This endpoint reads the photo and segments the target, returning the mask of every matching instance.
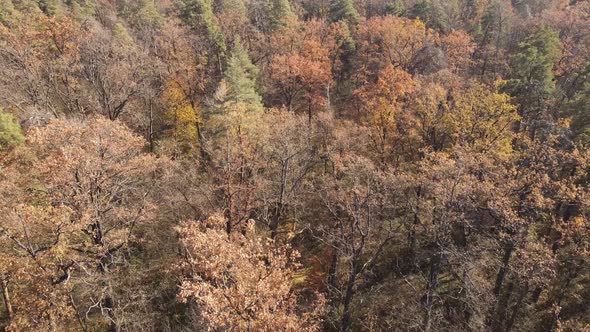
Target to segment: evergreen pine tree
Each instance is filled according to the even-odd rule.
[[[414,5],[409,11],[409,15],[412,19],[417,17],[424,22],[425,22],[428,27],[441,31],[445,30],[448,26],[447,17],[439,3],[431,0],[421,0]]]
[[[533,138],[538,129],[545,127],[547,123],[553,121],[552,116],[546,112],[547,108],[547,101],[551,98],[555,88],[553,69],[554,64],[560,56],[560,42],[557,33],[548,27],[543,26],[523,42],[519,43],[519,52],[512,57],[511,61],[512,77],[506,84],[506,91],[514,96],[519,105],[519,111],[522,118],[521,129],[528,128]]]
[[[213,11],[213,0],[178,0],[177,4],[180,14],[180,18],[190,25],[196,28],[200,27],[204,29],[210,44],[218,57],[216,62],[224,58],[227,48],[223,34]]]
[[[231,102],[245,104],[247,111],[257,110],[261,109],[262,105],[260,96],[256,90],[256,82],[258,73],[258,69],[251,61],[247,51],[239,38],[237,38],[229,59],[227,64],[227,68],[224,74],[224,80],[227,87],[226,100]]]
[[[387,4],[386,3],[385,10],[386,14],[389,15],[398,16],[402,16],[406,13],[406,9],[404,3],[398,0],[395,1]]]
[[[533,92],[536,96],[544,98],[551,94],[555,88],[554,77],[552,70],[555,62],[559,57],[560,53],[560,44],[558,34],[549,27],[543,26],[525,41],[519,44],[519,52],[512,57],[512,79],[509,83],[512,89],[515,94],[520,94],[526,91],[528,95]]]
[[[582,143],[585,147],[590,147],[590,62],[587,62],[584,68],[576,75],[575,80],[582,82],[585,82],[577,90],[571,99],[566,104],[565,110],[566,112],[566,116],[571,116],[571,128],[578,142]]]
[[[272,29],[275,29],[283,27],[287,25],[289,19],[296,17],[292,10],[289,0],[272,0],[269,16],[270,16],[270,21]]]
[[[353,4],[352,0],[332,0],[330,7],[330,17],[333,22],[345,21],[349,24],[356,24],[358,21],[359,15]]]

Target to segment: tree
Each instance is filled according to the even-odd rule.
[[[576,80],[583,82],[580,88],[566,104],[565,109],[567,115],[571,115],[571,126],[578,141],[587,146],[590,142],[590,98],[588,98],[588,94],[590,91],[590,62],[584,71],[583,71],[576,76]]]
[[[270,7],[270,19],[271,21],[270,26],[274,29],[278,29],[286,27],[290,22],[292,20],[296,19],[296,15],[294,14],[290,4],[289,0],[272,0]]]
[[[330,4],[330,19],[334,22],[344,21],[350,26],[357,24],[359,19],[359,15],[356,9],[352,0],[332,0]]]
[[[446,54],[449,67],[456,72],[464,72],[468,70],[473,63],[471,57],[475,49],[475,44],[472,40],[472,37],[466,32],[462,30],[453,30],[448,34],[441,36],[441,40],[442,48]]]
[[[292,285],[293,274],[297,266],[295,262],[299,254],[287,246],[283,246],[257,236],[253,220],[242,225],[242,230],[227,234],[225,230],[226,222],[221,214],[216,214],[201,222],[193,221],[184,222],[177,228],[185,254],[185,260],[180,267],[182,277],[179,296],[184,301],[196,304],[200,315],[205,321],[208,328],[232,331],[261,330],[306,331],[319,331],[318,319],[324,309],[322,299],[319,295],[315,303],[310,303],[308,308],[300,308],[297,304],[297,294]]]
[[[590,29],[586,23],[587,16],[590,11],[590,4],[587,2],[578,2],[575,5],[544,12],[542,16],[544,21],[549,26],[558,33],[561,45],[561,57],[555,62],[554,71],[558,85],[563,91],[566,98],[571,98],[574,92],[582,82],[574,77],[578,74],[583,71],[588,60],[587,55],[590,49],[590,38],[588,38],[588,29]]]
[[[413,60],[418,51],[428,44],[436,40],[436,34],[426,27],[424,23],[418,19],[410,19],[391,16],[375,17],[369,20],[359,28],[359,34],[357,41],[358,54],[356,68],[361,80],[367,77],[374,77],[380,69],[384,68],[389,64],[400,67],[409,72]]]
[[[141,0],[134,3],[129,3],[128,7],[120,11],[122,15],[129,21],[131,26],[145,33],[150,29],[157,29],[162,27],[164,22],[164,17],[160,12],[155,1],[151,0]]]
[[[219,72],[222,73],[222,66],[227,50],[227,46],[223,35],[220,29],[217,17],[215,15],[213,9],[213,0],[189,0],[185,1],[178,1],[177,5],[180,11],[180,16],[186,23],[195,28],[203,30],[208,40],[210,52],[210,59],[213,64],[218,66]]]
[[[496,88],[490,89],[481,85],[477,85],[452,95],[450,115],[457,132],[451,136],[458,144],[472,147],[475,151],[491,153],[507,156],[512,150],[512,136],[511,128],[520,118],[516,111],[516,107],[510,103],[510,98],[507,94],[498,92]]]
[[[194,145],[198,143],[198,124],[200,121],[198,112],[191,104],[190,100],[187,99],[183,92],[174,82],[170,82],[170,85],[166,87],[161,97],[164,101],[164,106],[166,109],[164,114],[166,121],[171,128],[168,133],[176,141],[181,152],[189,152]]]
[[[532,323],[527,318],[539,314],[544,315],[548,321],[540,322],[538,326],[555,326],[559,318],[559,312],[555,313],[551,307],[556,303],[563,301],[568,285],[578,274],[576,259],[572,259],[567,263],[563,262],[563,253],[570,260],[569,251],[561,240],[564,235],[558,225],[565,223],[575,228],[574,218],[578,217],[580,200],[587,196],[577,186],[585,181],[587,174],[585,170],[578,173],[580,163],[585,163],[586,153],[581,153],[574,148],[561,145],[557,137],[551,136],[545,141],[522,139],[521,152],[513,165],[514,180],[510,181],[513,194],[506,197],[514,203],[500,214],[503,232],[499,234],[504,246],[502,264],[498,271],[493,291],[497,299],[497,303],[491,314],[491,324],[494,329],[510,329],[518,323],[517,316],[524,317],[520,324]],[[524,300],[530,294],[532,304],[538,303],[543,292],[551,293],[548,289],[551,283],[558,289],[556,293],[562,295],[549,295],[547,306],[537,306],[534,311],[529,311]],[[558,272],[565,266],[571,273]],[[515,256],[520,251],[522,256]],[[528,176],[522,176],[524,171]]]
[[[550,27],[542,26],[535,33],[519,44],[519,52],[512,57],[512,73],[511,78],[507,83],[506,90],[514,96],[519,104],[519,112],[523,119],[521,123],[521,130],[528,130],[533,137],[537,130],[542,128],[540,121],[545,120],[551,121],[552,115],[547,113],[547,102],[555,88],[553,69],[555,61],[560,57],[560,44],[558,36]]]
[[[224,77],[225,83],[227,87],[226,99],[233,103],[243,103],[249,111],[257,111],[261,109],[262,105],[260,96],[257,92],[257,83],[258,69],[251,61],[247,51],[244,47],[239,37],[235,43],[230,55]]]
[[[141,234],[154,215],[154,189],[164,173],[166,160],[142,153],[146,141],[132,133],[122,124],[104,119],[94,119],[87,122],[57,120],[29,134],[26,151],[15,151],[16,155],[3,177],[2,186],[11,186],[10,182],[15,180],[21,190],[9,196],[6,217],[2,219],[0,233],[7,250],[2,256],[17,260],[6,265],[13,285],[14,318],[11,322],[15,328],[45,328],[61,329],[76,320],[82,329],[86,328],[90,316],[98,316],[111,332],[126,328],[129,315],[143,305],[136,306],[127,292],[140,292],[135,286],[125,289],[123,277],[130,266],[129,253],[132,247],[139,245]],[[31,281],[40,272],[41,277]]]
[[[361,88],[356,90],[355,94],[361,101],[363,111],[372,130],[371,136],[377,149],[376,153],[384,163],[388,159],[393,157],[393,147],[399,144],[400,137],[397,126],[398,122],[402,126],[404,114],[403,103],[404,98],[414,90],[416,84],[410,74],[390,64],[379,72],[376,82],[367,83]]]
[[[447,29],[448,25],[447,18],[439,3],[437,1],[429,0],[420,0],[410,9],[408,14],[410,18],[417,18],[426,23],[428,27],[439,31],[443,31]]]
[[[406,13],[406,8],[404,3],[398,0],[394,1],[396,2],[386,4],[385,9],[385,14],[388,15],[398,16],[402,16]]]
[[[258,199],[265,202],[264,207],[257,215],[259,220],[268,225],[273,239],[279,235],[294,231],[304,226],[299,219],[298,210],[303,207],[303,188],[307,180],[313,176],[314,169],[320,162],[319,157],[318,128],[310,127],[303,117],[287,112],[276,111],[266,115],[265,119],[266,125],[270,128],[268,137],[265,143],[266,147],[265,154],[266,164],[264,178],[261,187],[257,193]]]
[[[307,112],[310,122],[314,112],[326,104],[326,92],[331,82],[331,53],[336,51],[335,41],[331,30],[319,21],[299,22],[295,24],[287,31],[277,31],[273,37],[272,45],[275,52],[270,65],[270,83],[276,97],[290,111],[302,110]]]
[[[506,55],[508,40],[514,20],[512,9],[506,2],[496,0],[489,3],[480,18],[479,22],[476,26],[476,39],[478,46],[474,55],[481,77],[490,76],[493,80],[496,75],[504,73],[508,68],[508,60]]]
[[[197,146],[202,158],[208,158],[203,133],[204,100],[203,95],[213,90],[215,82],[213,78],[214,73],[207,65],[206,51],[199,40],[188,36],[188,30],[173,22],[169,22],[161,35],[157,35],[153,47],[164,50],[158,56],[161,62],[166,65],[162,75],[162,88],[156,89],[150,109],[148,101],[148,109],[152,111],[149,115],[149,120],[152,125],[150,142],[152,146],[159,127],[154,127],[154,119],[157,119],[157,113],[158,109],[153,106],[159,102],[163,103],[165,107],[171,107],[166,111],[173,117],[165,117],[169,120],[184,120],[175,124],[181,125],[177,132],[171,132],[184,139],[190,139],[193,127],[196,131],[196,141],[191,143],[184,141],[182,145],[191,146]],[[175,111],[181,111],[183,116],[175,117]],[[187,122],[190,118],[197,120],[192,125]],[[182,128],[187,129],[185,134]]]
[[[318,199],[318,207],[312,213],[323,217],[324,221],[318,229],[318,235],[323,243],[331,248],[332,256],[327,277],[329,297],[331,304],[329,320],[339,331],[350,331],[353,327],[352,317],[354,300],[359,288],[359,281],[369,275],[388,244],[393,240],[395,217],[390,212],[394,210],[387,199],[386,188],[391,184],[383,173],[379,171],[371,161],[362,157],[349,153],[341,156],[336,155],[332,160],[335,169],[333,174],[325,174],[316,184],[317,195],[311,199]]]
[[[257,31],[252,25],[251,21],[248,15],[248,7],[244,0],[224,0],[214,4],[215,15],[218,19],[220,32],[226,41],[227,48],[233,43],[235,44],[236,38],[244,38],[244,40],[250,40],[256,38],[253,34]]]
[[[0,53],[5,65],[2,66],[3,74],[2,82],[6,93],[3,99],[6,107],[20,110],[22,118],[46,118],[55,117],[65,113],[84,113],[88,107],[84,96],[81,92],[82,79],[78,76],[80,53],[82,46],[82,42],[88,31],[73,19],[66,16],[62,17],[48,17],[32,12],[29,18],[14,23],[11,28],[0,31],[1,37],[5,44]],[[39,22],[39,27],[30,23],[29,19],[33,22]]]
[[[130,108],[132,103],[136,101],[145,84],[149,72],[145,71],[143,65],[147,62],[146,58],[135,44],[126,44],[129,40],[113,38],[111,34],[105,31],[97,30],[87,39],[80,56],[81,68],[81,75],[90,85],[90,105],[105,116],[112,120],[118,119],[124,111]]]

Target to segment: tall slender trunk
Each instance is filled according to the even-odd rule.
[[[491,325],[491,331],[498,332],[504,332],[503,326],[506,319],[508,304],[513,292],[514,288],[514,282],[509,282],[504,293],[500,298],[497,303],[492,312],[490,321]]]
[[[154,141],[153,122],[153,104],[151,99],[150,97],[149,104],[149,120],[148,137],[150,149],[150,152],[154,153]]]
[[[281,181],[279,190],[279,194],[278,201],[275,206],[270,227],[271,229],[271,238],[273,239],[276,237],[279,224],[282,214],[284,206],[284,199],[286,187],[287,178],[287,174],[289,166],[289,158],[282,164],[281,175]]]
[[[75,302],[72,294],[71,292],[67,295],[69,295],[70,305],[75,312],[76,314],[76,318],[83,332],[87,332],[88,330],[87,326],[84,319],[80,314],[80,311]]]
[[[413,216],[413,221],[410,227],[408,234],[409,257],[412,265],[412,271],[415,264],[416,250],[416,229],[420,222],[418,207],[417,206]],[[422,187],[418,186],[416,193],[416,200],[417,204],[420,200],[422,195]]]
[[[12,305],[8,288],[8,281],[5,277],[0,280],[0,286],[2,289],[2,293],[5,310],[5,313],[7,321],[11,320],[13,316],[13,309]]]
[[[514,244],[510,240],[506,245],[502,261],[502,265],[499,270],[496,278],[495,285],[493,291],[494,295],[497,296],[500,294],[503,282],[505,278],[506,272],[508,268],[509,262],[514,248]]]
[[[523,301],[525,297],[528,292],[528,282],[520,293],[518,298],[515,304],[511,314],[506,324],[506,327],[505,331],[508,332],[512,329],[513,326],[519,311],[523,303]]]
[[[209,160],[209,156],[205,149],[203,131],[201,127],[201,124],[198,119],[195,123],[195,125],[197,133],[197,143],[199,147],[199,151],[203,160],[207,161]],[[189,102],[190,102],[191,108],[196,115],[197,106],[197,103],[190,99]]]
[[[118,331],[118,327],[115,320],[115,315],[113,311],[114,305],[114,301],[113,299],[110,295],[105,298],[104,303],[105,307],[108,311],[108,315],[111,321],[108,329],[106,330],[109,332],[116,332]]]
[[[311,97],[308,101],[308,123],[311,127],[312,117],[312,102]]]
[[[493,293],[496,298],[496,305],[491,307],[487,321],[487,325],[490,326],[492,331],[498,331],[501,325],[503,313],[506,309],[507,301],[512,291],[513,284],[509,283],[508,295],[503,296],[501,297],[502,288],[508,268],[510,259],[515,245],[511,242],[506,243],[501,266],[498,271],[493,292]]]
[[[563,299],[565,296],[567,290],[577,274],[577,272],[571,272],[571,271],[567,273],[566,279],[564,285],[560,288],[558,293],[553,302],[557,307],[560,307]],[[555,331],[558,324],[560,312],[556,311],[552,320],[551,325],[550,331]]]
[[[329,310],[328,317],[335,317],[335,313],[337,310],[339,303],[338,291],[337,286],[337,278],[338,256],[338,250],[333,248],[330,257],[330,264],[328,268],[327,277],[326,281],[329,304],[328,308]]]
[[[330,265],[328,270],[327,285],[329,290],[332,290],[336,288],[337,274],[338,257],[337,250],[333,250],[333,252],[330,258]]]
[[[435,291],[437,287],[438,279],[438,274],[440,262],[440,253],[437,252],[431,257],[430,262],[430,269],[427,286],[425,305],[426,311],[424,319],[424,331],[429,332],[432,327],[432,315],[433,299]]]
[[[532,293],[530,301],[532,302],[530,303],[536,304],[538,301],[543,290],[543,288],[539,286],[537,286]]]
[[[326,87],[326,107],[329,112],[332,112],[331,101],[330,86],[329,83]]]
[[[343,332],[349,331],[351,323],[351,318],[350,305],[352,301],[354,293],[354,286],[357,274],[357,267],[356,258],[353,258],[348,276],[346,287],[342,303],[343,305],[343,313],[340,326],[340,331]]]

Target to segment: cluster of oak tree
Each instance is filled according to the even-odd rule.
[[[0,331],[24,331],[585,331],[590,325],[590,0],[0,0]]]

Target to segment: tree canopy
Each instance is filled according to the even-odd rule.
[[[133,0],[104,1],[67,0],[0,0],[0,331],[320,331],[331,332],[372,331],[587,331],[590,325],[590,1],[540,0]]]

